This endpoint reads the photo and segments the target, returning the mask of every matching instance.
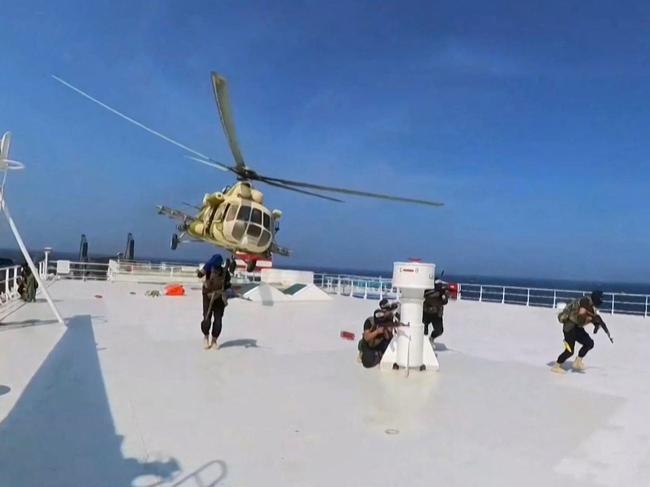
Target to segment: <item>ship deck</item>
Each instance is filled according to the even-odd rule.
[[[200,329],[200,290],[190,288],[187,296],[150,298],[144,292],[158,286],[128,283],[56,281],[49,288],[67,324],[57,324],[43,299],[23,306],[4,319],[0,331],[0,485],[13,486],[357,486],[362,485],[459,486],[598,486],[644,485],[650,477],[650,367],[646,358],[650,342],[647,319],[620,315],[605,317],[616,341],[612,346],[602,333],[595,336],[596,348],[587,356],[585,373],[551,374],[548,365],[562,349],[561,331],[552,309],[453,301],[446,310],[445,331],[438,345],[439,372],[365,370],[356,360],[356,342],[339,338],[341,329],[360,333],[364,320],[376,303],[342,296],[327,302],[262,304],[235,298],[228,304],[219,349],[203,350]]]

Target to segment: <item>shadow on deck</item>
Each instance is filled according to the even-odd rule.
[[[134,458],[124,458],[121,449],[123,437],[116,433],[98,357],[91,319],[89,315],[75,316],[67,324],[66,331],[32,378],[13,408],[0,425],[0,485],[13,486],[67,486],[76,485],[117,487],[134,485],[143,486],[165,485],[182,486],[215,486],[227,475],[227,465],[220,460],[210,462],[194,472],[181,474],[181,467],[173,457],[164,461],[143,462]]]

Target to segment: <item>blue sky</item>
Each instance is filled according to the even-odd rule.
[[[142,131],[67,90],[49,77],[54,73],[151,126],[221,161],[232,162],[209,87],[209,72],[216,69],[228,79],[240,143],[247,162],[258,171],[279,177],[443,200],[442,210],[348,197],[342,205],[264,187],[267,206],[284,210],[279,243],[295,250],[288,264],[387,269],[392,261],[418,255],[454,273],[559,278],[649,281],[650,95],[650,5],[646,2],[430,2],[320,2],[316,1],[220,2],[29,1],[4,3],[0,41],[4,55],[0,86],[1,129],[14,132],[13,156],[27,163],[26,172],[10,174],[8,201],[30,247],[77,248],[81,232],[87,234],[92,252],[113,253],[123,249],[127,232],[134,232],[139,255],[203,259],[213,250],[207,245],[189,245],[174,254],[167,247],[174,223],[155,215],[154,205],[200,201],[205,192],[218,190],[230,181],[227,175],[184,159],[182,151]],[[0,243],[12,246],[5,228]]]

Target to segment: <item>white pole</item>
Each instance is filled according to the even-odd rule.
[[[27,250],[15,224],[11,216],[5,201],[4,198],[4,194],[0,194],[0,206],[3,211],[13,233],[26,261],[42,291],[48,303],[58,322],[63,325],[64,321],[59,313],[50,296]]]
[[[52,249],[49,247],[45,247],[44,252],[44,271],[43,273],[46,280],[47,280],[49,263],[49,255]]]
[[[409,377],[410,367],[410,358],[411,338],[411,334],[408,334],[408,347],[407,351],[406,368],[406,375],[407,379]],[[410,327],[410,322],[409,325]]]

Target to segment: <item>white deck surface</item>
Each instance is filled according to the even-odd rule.
[[[219,350],[203,350],[200,329],[200,295],[198,289],[183,297],[148,298],[143,293],[153,285],[65,282],[53,283],[50,290],[68,324],[54,323],[44,301],[26,305],[2,321],[0,337],[0,486],[256,486],[518,486],[650,486],[650,366],[647,359],[650,346],[650,320],[623,316],[605,317],[616,341],[612,346],[603,334],[595,335],[596,347],[586,358],[586,373],[551,374],[547,365],[562,349],[561,331],[553,310],[471,302],[453,302],[448,306],[439,359],[442,369],[437,373],[365,370],[356,362],[356,343],[340,339],[341,329],[360,333],[363,322],[376,303],[349,298],[316,303],[277,303],[271,306],[234,299],[227,308]]]

